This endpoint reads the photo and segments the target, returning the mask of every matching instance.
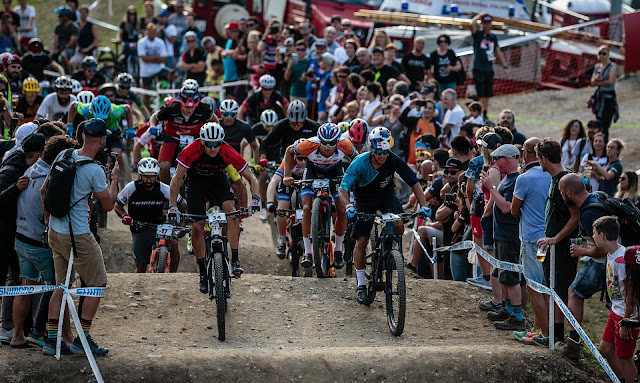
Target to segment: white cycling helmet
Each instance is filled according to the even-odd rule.
[[[393,140],[392,136],[390,132],[387,128],[383,127],[375,127],[369,135],[369,139],[370,147],[374,150],[390,150],[393,146]]]
[[[199,134],[200,140],[207,142],[220,142],[224,140],[225,134],[224,130],[220,124],[214,122],[210,122],[205,124],[200,128],[200,132]]]
[[[260,117],[260,121],[266,129],[267,127],[272,128],[278,121],[278,116],[276,112],[270,109],[267,109],[262,112]]]
[[[72,87],[72,92],[73,94],[77,94],[83,90],[81,83],[77,80],[75,79],[71,79]]]
[[[268,88],[270,89],[275,87],[276,85],[276,79],[271,75],[267,74],[260,76],[259,82],[261,87],[264,88]]]
[[[225,99],[221,104],[219,108],[222,114],[223,113],[232,113],[237,114],[239,110],[239,105],[235,100],[231,99]]]
[[[199,84],[196,80],[192,79],[188,79],[183,82],[183,86],[188,85],[192,85],[196,87],[196,89],[199,89]]]
[[[93,100],[95,97],[93,93],[89,91],[82,91],[77,94],[77,100],[81,103],[90,104]]]
[[[73,87],[71,80],[68,76],[64,75],[57,77],[54,83],[54,88],[55,90],[66,89],[70,89],[70,91]]]
[[[298,100],[293,100],[289,105],[287,112],[287,117],[290,122],[304,122],[306,118],[306,106],[302,101]]]
[[[138,172],[140,175],[151,176],[157,176],[160,171],[160,167],[158,162],[155,158],[151,157],[147,157],[142,159],[138,163]]]

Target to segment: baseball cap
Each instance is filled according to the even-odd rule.
[[[449,158],[443,168],[451,168],[459,170],[464,170],[464,165],[462,161],[456,158]]]
[[[2,62],[4,66],[12,65],[13,64],[17,64],[21,65],[21,58],[18,56],[14,54],[10,55],[5,55]]]
[[[22,142],[22,148],[25,153],[38,152],[43,151],[45,146],[46,140],[44,135],[40,133],[32,133],[26,137]]]
[[[320,39],[315,42],[315,46],[325,46],[326,48],[327,44],[326,40],[322,39]]]
[[[162,9],[161,11],[160,9],[159,16],[162,17],[166,17],[170,14],[169,13],[167,9]]]
[[[497,133],[489,132],[484,135],[478,142],[480,145],[489,149],[494,149],[494,150],[499,147],[502,143],[502,138]]]
[[[619,263],[635,265],[640,265],[640,246],[633,246],[626,249],[624,256],[621,256],[615,259],[615,263]]]
[[[101,119],[97,118],[93,118],[86,121],[84,125],[84,134],[89,136],[96,137],[103,137],[109,134],[105,121]]]
[[[495,151],[491,152],[491,156],[496,158],[501,157],[513,159],[519,158],[520,154],[520,150],[514,145],[510,144],[500,145]]]
[[[492,16],[490,15],[484,15],[482,18],[482,22],[488,22],[492,21]]]
[[[435,87],[433,85],[430,85],[422,87],[421,92],[422,93],[426,93],[426,94],[430,93],[434,93],[435,91]]]
[[[372,53],[380,53],[384,54],[384,52],[383,48],[382,48],[378,46],[377,46],[372,49]]]
[[[239,29],[239,25],[237,21],[230,21],[225,27],[226,29],[235,30]]]
[[[293,46],[295,43],[294,39],[292,37],[288,37],[286,40],[285,38],[284,45],[289,46]]]

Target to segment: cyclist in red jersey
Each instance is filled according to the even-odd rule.
[[[159,122],[165,121],[165,125],[163,129],[164,135],[164,143],[161,148],[158,156],[158,160],[160,164],[160,181],[167,183],[170,181],[170,168],[172,163],[176,157],[178,149],[183,148],[190,144],[198,136],[200,129],[206,122],[211,121],[217,122],[217,117],[214,116],[209,106],[204,103],[200,103],[200,94],[197,88],[191,84],[184,84],[180,91],[178,99],[169,103],[151,116],[150,121],[150,126],[156,127]]]
[[[228,165],[232,165],[249,183],[253,196],[250,208],[250,213],[257,212],[260,206],[257,180],[249,168],[247,163],[236,151],[223,141],[225,136],[223,128],[218,123],[207,123],[201,129],[199,134],[200,138],[187,146],[179,155],[177,159],[178,165],[170,184],[170,207],[168,213],[168,218],[180,221],[180,213],[177,207],[177,200],[181,187],[186,184],[186,193],[187,209],[189,214],[204,215],[207,201],[212,206],[220,206],[224,212],[230,213],[236,210],[233,192],[227,179],[225,169]],[[207,288],[205,259],[204,220],[192,224],[192,243],[200,273],[200,281],[199,288],[202,293],[207,293]],[[229,219],[227,223],[227,235],[232,254],[231,261],[234,275],[239,276],[243,271],[239,262],[238,249],[240,232],[238,219]]]

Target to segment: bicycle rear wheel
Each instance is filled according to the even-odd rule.
[[[313,200],[312,211],[312,223],[311,227],[314,264],[317,277],[322,278],[327,277],[329,269],[330,263],[328,251],[327,240],[330,240],[330,218],[325,217],[325,213],[322,198],[316,198]]]
[[[213,257],[215,278],[214,282],[215,286],[216,301],[218,336],[219,341],[225,341],[225,316],[227,303],[224,285],[224,271],[225,263],[223,254],[219,252],[216,252]]]
[[[404,270],[404,262],[402,254],[397,250],[392,250],[387,254],[386,261],[386,272],[383,276],[386,301],[387,322],[391,332],[395,336],[400,336],[404,329],[406,309],[406,290]]]

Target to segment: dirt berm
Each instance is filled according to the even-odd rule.
[[[370,307],[359,306],[354,300],[354,280],[341,278],[327,280],[248,274],[232,283],[233,293],[227,316],[227,338],[224,343],[217,340],[215,303],[197,291],[195,274],[141,275],[120,273],[109,275],[110,283],[91,331],[97,342],[110,349],[109,356],[96,359],[106,382],[144,382],[258,381],[267,382],[297,381],[312,382],[338,381],[469,382],[570,382],[604,381],[602,374],[582,363],[577,365],[542,347],[525,346],[515,341],[509,333],[496,330],[478,309],[475,302],[485,294],[469,285],[442,281],[408,279],[407,320],[404,334],[397,338],[389,333],[381,297]],[[16,350],[5,346],[0,349],[0,382],[80,382],[95,381],[85,356],[63,356],[60,362],[42,355],[39,350]]]

